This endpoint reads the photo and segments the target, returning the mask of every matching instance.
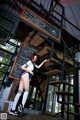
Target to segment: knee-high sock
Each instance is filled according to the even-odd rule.
[[[23,108],[24,108],[26,101],[28,97],[28,91],[25,91],[23,95],[22,102]]]
[[[21,94],[22,93],[18,92],[15,97],[14,102],[12,108],[12,110],[15,110],[16,108],[16,106],[18,102],[21,95]]]

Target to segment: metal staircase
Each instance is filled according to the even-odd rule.
[[[42,48],[44,49],[41,49],[38,53],[38,54],[40,57],[41,58],[42,58],[47,55],[48,55],[49,59],[50,58],[48,62],[47,63],[46,62],[44,66],[46,69],[46,71],[42,73],[41,72],[41,76],[44,78],[45,75],[46,77],[47,78],[43,81],[44,80],[38,76],[40,75],[37,75],[36,79],[39,91],[40,91],[40,96],[42,96],[43,101],[42,105],[43,103],[42,107],[43,105],[43,111],[46,111],[47,100],[48,98],[48,93],[49,85],[55,86],[55,88],[57,84],[58,85],[58,89],[59,90],[55,91],[58,97],[57,102],[61,104],[62,108],[61,106],[61,115],[62,119],[64,117],[64,113],[67,114],[67,120],[71,119],[70,118],[69,114],[79,117],[79,114],[75,112],[71,112],[69,109],[71,108],[68,106],[73,105],[75,108],[76,106],[76,104],[74,102],[75,99],[74,98],[74,91],[71,92],[71,89],[75,90],[74,89],[74,84],[71,83],[70,75],[67,72],[65,66],[65,61],[66,55],[65,51],[63,51],[64,55],[63,53],[63,60],[61,60],[57,58],[54,57],[53,59],[54,54],[55,54],[57,53],[52,54],[54,53],[51,53],[53,51],[52,46],[47,47],[49,46],[45,47]],[[64,44],[64,45],[66,49],[64,49],[64,50],[68,49],[69,53],[75,62],[76,63],[74,67],[74,65],[72,65],[74,68],[73,72],[74,71],[75,73],[75,68],[79,67],[77,62],[76,62],[74,58],[70,52],[65,42],[63,40]],[[58,79],[53,80],[55,79],[50,80],[49,75],[50,77],[53,76],[57,76],[55,75],[59,75],[59,79],[57,80]],[[39,36],[38,39],[35,39],[35,41],[33,45],[33,46],[37,47],[35,45],[36,40],[40,40],[39,39]],[[39,45],[37,41],[38,46],[38,48],[39,48],[41,44],[40,43]],[[69,100],[72,98],[70,98],[72,95],[73,99],[73,100]],[[63,85],[62,89],[61,90],[60,86]],[[60,100],[60,96],[62,96],[62,100]],[[67,75],[68,79],[66,81],[66,77]],[[76,101],[77,105],[78,107],[78,104]],[[57,65],[58,67],[56,70]],[[29,44],[31,44],[30,42]],[[55,64],[55,68],[54,66]],[[39,77],[39,79],[37,78]],[[51,50],[52,48],[52,51]]]

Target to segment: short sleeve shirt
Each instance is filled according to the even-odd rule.
[[[34,69],[35,63],[31,62],[33,61],[29,61],[26,63],[27,69],[33,71]]]

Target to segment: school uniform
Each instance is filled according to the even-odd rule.
[[[26,67],[27,69],[32,71],[33,72],[35,67],[35,63],[31,61],[29,61],[26,63]],[[21,76],[27,73],[29,74],[29,80],[31,81],[33,75],[26,70],[25,72],[24,70],[22,71],[20,76],[23,77]]]

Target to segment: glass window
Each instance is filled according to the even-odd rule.
[[[0,57],[0,63],[3,63],[8,65],[10,61],[9,59],[3,58],[1,55]]]
[[[18,40],[14,39],[10,39],[8,44],[7,42],[6,45],[1,45],[0,43],[0,49],[1,47],[0,52],[0,80],[3,80],[4,76],[5,76],[6,72],[9,72],[7,71],[8,67],[8,66],[11,60],[11,58],[13,54],[14,53],[17,46],[20,46],[20,42]],[[12,43],[12,44],[11,45],[11,43]],[[5,52],[5,50],[6,50],[6,51]]]
[[[8,52],[14,53],[16,47],[11,45],[7,43],[6,46],[2,45],[0,45],[0,48],[3,48],[5,50],[10,51]]]
[[[19,41],[14,39],[10,39],[10,43],[11,42],[15,44],[20,46],[21,42],[19,42]]]

